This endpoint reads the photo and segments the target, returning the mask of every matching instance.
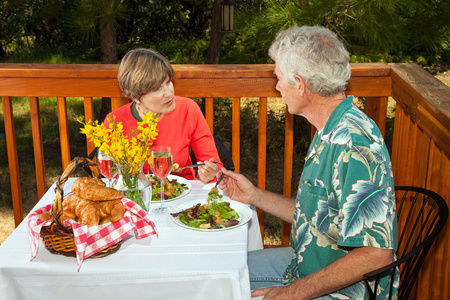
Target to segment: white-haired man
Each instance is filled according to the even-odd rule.
[[[232,199],[258,207],[292,224],[290,241],[293,247],[258,250],[249,253],[249,270],[253,296],[264,295],[264,299],[362,299],[367,297],[362,279],[364,274],[393,262],[397,231],[393,178],[390,158],[381,134],[374,122],[352,104],[353,98],[345,95],[346,86],[351,74],[348,52],[335,34],[325,27],[291,27],[279,33],[270,48],[269,55],[275,62],[275,73],[278,79],[276,87],[285,101],[290,113],[305,117],[317,130],[309,149],[295,199],[256,188],[251,182],[242,175],[223,169],[224,178],[219,187]],[[380,286],[387,294],[389,282],[387,278],[383,278]],[[399,284],[395,281],[394,288]]]

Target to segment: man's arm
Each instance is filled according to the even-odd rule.
[[[354,249],[346,255],[320,270],[296,281],[287,286],[279,287],[272,287],[256,290],[252,293],[253,297],[265,295],[264,300],[277,299],[309,299],[314,298],[331,293],[357,282],[363,280],[363,275],[386,265],[392,262],[392,249],[385,249],[370,247],[360,247]]]
[[[227,170],[224,168],[217,175],[218,178],[223,172],[224,176],[223,181],[219,184],[219,188],[223,190],[224,194],[228,196],[233,200],[241,202],[245,204],[253,205],[287,222],[292,223],[295,209],[295,199],[260,189],[256,187],[243,175]]]

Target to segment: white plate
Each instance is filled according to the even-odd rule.
[[[229,227],[214,229],[202,229],[189,226],[183,223],[176,217],[170,216],[170,217],[175,224],[187,229],[201,231],[214,232],[228,230],[236,228],[241,226],[249,222],[252,217],[252,210],[246,205],[236,201],[230,200],[224,200],[230,203],[230,207],[234,209],[240,216],[239,220],[239,224]],[[203,204],[208,203],[206,199],[202,200],[192,200],[176,206],[172,208],[174,212],[179,212],[194,206],[199,203]]]
[[[165,200],[163,201],[167,202],[174,201],[183,197],[187,195],[191,191],[192,187],[191,183],[186,179],[182,177],[174,175],[168,175],[169,182],[170,180],[176,179],[178,183],[185,184],[186,187],[188,187],[188,189],[183,191],[180,195],[174,198]],[[152,202],[156,202],[160,201],[160,199],[152,199]]]

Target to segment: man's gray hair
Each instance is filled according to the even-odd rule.
[[[304,26],[302,27],[294,27],[281,31],[276,37],[269,50],[269,55],[278,65],[283,74],[291,84],[296,84],[295,77],[297,75],[301,76],[305,81],[309,89],[312,93],[319,94],[323,96],[329,96],[344,92],[351,75],[351,71],[348,52],[343,44],[331,30],[318,26]]]

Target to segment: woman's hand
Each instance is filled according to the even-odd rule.
[[[208,160],[210,161],[205,161],[205,166],[202,166],[198,167],[198,176],[201,181],[205,183],[207,183],[212,180],[213,180],[219,170],[219,167],[217,163],[214,163],[216,159],[212,158]]]
[[[244,175],[233,172],[222,168],[221,172],[216,175],[219,179],[223,172],[224,177],[220,184],[219,183],[219,188],[223,190],[224,194],[234,200],[247,204],[253,205],[255,200],[258,196],[260,190],[253,185]]]

